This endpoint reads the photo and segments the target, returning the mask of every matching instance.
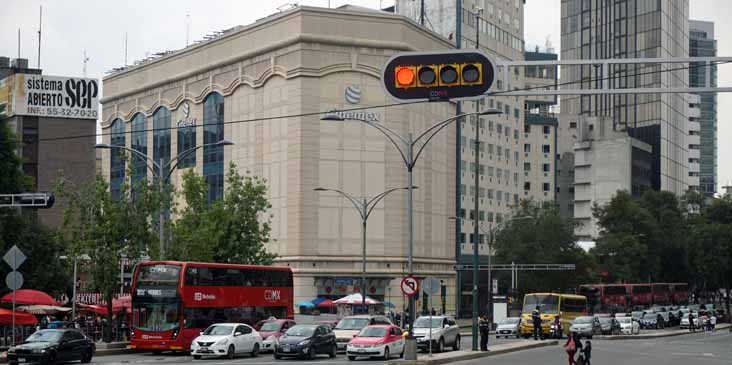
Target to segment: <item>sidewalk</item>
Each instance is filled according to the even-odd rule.
[[[594,336],[593,339],[604,340],[638,340],[660,338],[667,337],[680,336],[689,334],[693,334],[687,329],[678,329],[674,330],[666,330],[642,332],[637,335],[625,335],[609,336],[605,335],[601,336]],[[726,323],[724,324],[720,324],[716,326],[716,331],[728,331],[731,325]],[[705,332],[698,331],[694,333],[703,333]]]
[[[524,340],[515,342],[491,346],[489,346],[489,352],[456,351],[452,351],[434,354],[430,358],[428,354],[418,353],[418,360],[389,360],[386,365],[432,365],[443,364],[492,356],[549,346],[556,346],[559,342],[555,340],[545,341],[532,341]]]

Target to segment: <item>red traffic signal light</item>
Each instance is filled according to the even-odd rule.
[[[382,76],[383,85],[390,95],[399,100],[429,100],[433,101],[446,100],[457,100],[478,97],[486,93],[493,84],[495,77],[494,64],[485,53],[478,50],[452,50],[450,51],[420,52],[411,52],[399,54],[391,58],[383,69]]]

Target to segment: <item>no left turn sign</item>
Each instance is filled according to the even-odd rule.
[[[419,291],[419,282],[415,277],[407,276],[402,279],[400,287],[403,294],[410,297],[416,295]]]

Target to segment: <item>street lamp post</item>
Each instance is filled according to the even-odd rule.
[[[500,114],[495,108],[479,112],[472,112],[456,115],[435,124],[425,130],[415,138],[410,131],[405,137],[383,125],[369,120],[353,117],[343,117],[334,113],[326,114],[320,120],[331,121],[337,121],[352,120],[364,123],[377,129],[396,147],[400,154],[407,170],[407,187],[408,195],[407,199],[408,209],[408,274],[413,276],[413,257],[414,235],[413,210],[413,169],[421,153],[434,136],[447,126],[462,117],[474,115]],[[409,299],[409,318],[408,335],[406,343],[405,360],[416,360],[416,341],[413,335],[413,324],[415,316],[415,299],[412,295]],[[477,319],[474,318],[473,331],[474,337],[477,336]],[[421,146],[417,145],[423,137],[425,139]]]
[[[225,139],[217,142],[205,144],[191,148],[180,153],[165,164],[161,158],[159,162],[155,161],[145,153],[139,151],[125,146],[105,144],[96,144],[94,148],[106,149],[119,148],[130,152],[134,155],[146,162],[146,167],[151,171],[153,176],[155,175],[155,168],[157,168],[158,174],[158,188],[161,199],[163,194],[165,181],[166,183],[181,161],[190,154],[201,148],[216,146],[227,146],[234,145],[234,142]],[[159,224],[159,241],[160,259],[164,259],[164,225],[165,215],[161,205],[158,218]],[[151,163],[154,168],[150,167],[147,162]],[[165,169],[165,175],[163,175],[163,169]]]
[[[73,258],[73,281],[72,296],[71,300],[72,304],[72,320],[75,320],[76,316],[76,305],[77,283],[77,263],[79,259],[85,260],[86,261],[91,260],[91,257],[85,254]],[[62,260],[69,260],[68,256],[60,256],[59,259]]]
[[[337,189],[330,189],[319,187],[312,190],[322,192],[328,191],[337,193],[346,198],[353,204],[354,208],[358,211],[362,221],[362,278],[361,285],[362,305],[366,306],[366,292],[367,288],[366,281],[366,264],[367,250],[366,252],[367,243],[366,239],[367,223],[368,218],[375,207],[385,196],[392,192],[399,190],[408,190],[409,187],[395,188],[389,189],[375,196],[369,200],[365,198],[360,200],[349,194]]]

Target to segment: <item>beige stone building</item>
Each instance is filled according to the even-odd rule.
[[[115,72],[104,78],[103,119],[104,142],[132,147],[164,162],[186,149],[227,138],[237,144],[226,148],[200,148],[172,177],[173,184],[180,185],[183,171],[190,168],[207,177],[213,199],[221,195],[224,171],[230,162],[236,163],[240,172],[256,174],[266,179],[271,205],[272,233],[266,249],[279,255],[278,264],[294,269],[296,302],[321,297],[335,298],[354,292],[359,287],[361,268],[361,221],[350,202],[333,194],[313,191],[316,187],[339,189],[357,196],[371,197],[389,188],[406,186],[406,171],[397,150],[376,129],[355,121],[340,122],[320,121],[321,113],[335,109],[356,108],[361,117],[374,119],[401,133],[424,131],[429,125],[454,115],[454,106],[449,103],[429,103],[395,107],[382,107],[393,102],[382,89],[380,71],[387,58],[401,51],[450,49],[453,43],[398,15],[353,7],[329,9],[302,6],[261,19],[250,25],[230,29],[212,39]],[[434,301],[436,307],[443,305],[448,312],[454,312],[455,284],[455,226],[449,218],[455,212],[455,128],[447,128],[427,146],[415,169],[415,229],[414,266],[417,276],[436,275],[445,285],[445,302]],[[368,222],[368,295],[390,301],[402,309],[403,301],[398,282],[407,273],[407,193],[393,192],[377,207]],[[113,191],[124,178],[124,166],[114,162],[106,149],[101,162],[103,174],[111,180]],[[112,139],[107,133],[126,131]],[[173,127],[171,132],[151,129]]]

